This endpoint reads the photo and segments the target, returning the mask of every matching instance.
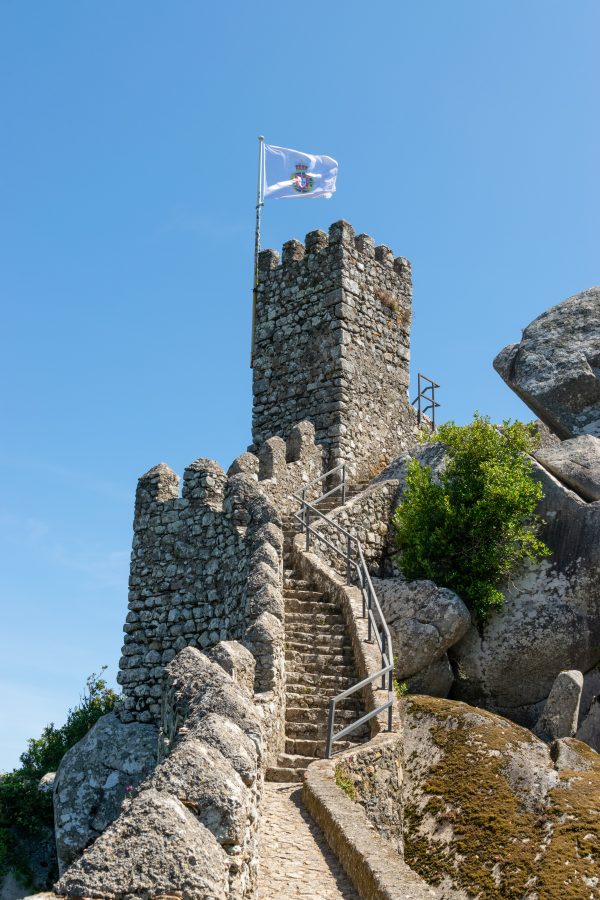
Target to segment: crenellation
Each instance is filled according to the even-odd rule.
[[[305,240],[306,253],[318,253],[327,248],[329,244],[329,238],[327,234],[319,229],[307,233]]]
[[[148,515],[156,503],[164,503],[179,496],[179,476],[163,462],[152,468],[139,478],[136,493],[134,520],[139,523],[142,517]]]
[[[187,500],[197,505],[202,505],[215,509],[221,508],[227,476],[219,464],[209,459],[198,458],[184,470],[182,497]]]
[[[270,249],[259,252],[258,261],[258,268],[259,272],[265,272],[277,268],[280,264],[280,257],[278,251]]]
[[[370,259],[374,258],[374,250],[375,244],[373,238],[366,234],[362,233],[354,238],[355,248],[360,255]],[[358,266],[362,265],[362,262],[358,262]]]
[[[260,448],[258,455],[259,465],[258,477],[260,481],[277,477],[277,473],[285,468],[287,451],[286,441],[279,437],[274,437],[268,439]]]
[[[391,249],[387,246],[382,244],[383,245],[376,245],[375,248],[374,254],[377,261],[385,265],[393,265],[394,255]]]
[[[289,264],[303,259],[306,251],[303,243],[297,240],[293,239],[288,241],[283,245],[282,252],[282,266],[290,265]]]

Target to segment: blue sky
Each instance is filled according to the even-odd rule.
[[[257,133],[280,145],[336,157],[341,169],[333,200],[270,201],[264,215],[264,246],[274,246],[341,218],[412,260],[414,275],[413,374],[420,370],[441,382],[442,417],[465,423],[476,409],[495,418],[531,416],[491,369],[494,355],[543,309],[600,281],[598,254],[600,128],[598,43],[600,6],[592,0],[569,3],[550,0],[435,0],[324,4],[99,0],[0,0],[0,296],[3,309],[0,486],[0,769],[14,766],[27,741],[49,721],[62,722],[90,673],[106,663],[114,679],[120,650],[136,478],[161,460],[180,471],[197,456],[215,457],[224,467],[249,444],[251,409],[249,345]]]

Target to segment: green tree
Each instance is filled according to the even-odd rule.
[[[408,464],[406,488],[403,501],[394,514],[397,544],[401,551],[398,560],[402,573],[409,579],[426,578],[457,592],[481,622],[505,601],[499,587],[526,559],[539,560],[551,552],[538,536],[541,519],[534,512],[543,494],[541,485],[534,477],[530,454],[536,447],[536,424],[504,421],[501,427],[493,426],[488,418],[475,414],[474,421],[468,426],[458,426],[451,422],[444,424],[425,440],[443,444],[447,455],[445,468],[436,480],[430,468],[413,459]]]
[[[118,698],[117,694],[108,687],[102,675],[107,667],[103,667],[100,674],[93,673],[86,681],[86,688],[79,704],[68,712],[66,724],[58,728],[52,723],[45,727],[39,739],[29,739],[27,749],[20,757],[21,766],[8,773],[0,774],[0,874],[13,867],[26,883],[28,876],[26,861],[21,858],[18,847],[20,838],[34,837],[41,829],[53,827],[53,809],[51,792],[41,792],[38,787],[40,779],[49,772],[56,771],[65,753],[81,739],[100,717],[112,710]]]

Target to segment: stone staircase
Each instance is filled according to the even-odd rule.
[[[286,657],[286,705],[285,752],[279,755],[276,766],[266,770],[267,781],[300,782],[308,765],[316,758],[324,756],[327,731],[328,708],[330,699],[360,680],[341,608],[331,595],[313,589],[294,569],[291,556],[292,543],[300,528],[292,515],[284,519],[284,578]],[[341,701],[336,710],[336,730],[361,717],[365,712],[360,695]],[[369,725],[365,725],[348,736],[349,740],[335,742],[335,750],[347,749],[361,742],[370,735]],[[340,505],[339,495],[318,503],[318,508],[326,514]],[[348,500],[364,488],[361,483],[348,490]]]

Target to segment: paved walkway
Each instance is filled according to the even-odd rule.
[[[358,900],[358,895],[350,883],[321,833],[301,804],[301,784],[267,782],[264,786],[260,839],[259,900],[294,900],[300,898],[319,900]]]

